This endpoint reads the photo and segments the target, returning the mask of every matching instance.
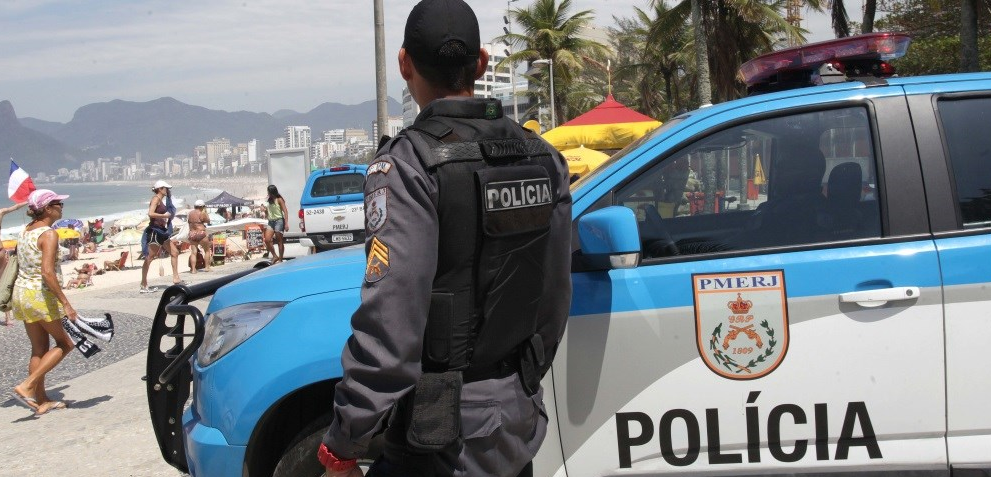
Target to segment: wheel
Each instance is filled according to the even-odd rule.
[[[317,477],[325,475],[325,469],[317,459],[317,450],[323,437],[329,426],[325,426],[313,431],[305,431],[310,433],[301,436],[281,457],[273,473],[273,477]]]
[[[319,462],[316,454],[323,437],[330,425],[324,425],[316,428],[310,428],[303,430],[294,442],[281,457],[273,473],[273,477],[317,477],[325,475],[325,469]],[[372,456],[366,459],[359,459],[358,464],[366,474],[373,460],[381,451],[381,435],[373,439],[369,447],[369,452]]]

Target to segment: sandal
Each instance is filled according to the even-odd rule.
[[[46,414],[51,411],[67,408],[67,404],[62,401],[50,401],[41,405],[35,413],[36,417]]]
[[[35,398],[21,395],[16,389],[12,389],[11,394],[13,398],[26,407],[32,410],[36,410],[40,408]]]

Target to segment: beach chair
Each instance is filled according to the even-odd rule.
[[[111,261],[109,260],[104,262],[104,271],[119,271],[124,269],[129,252],[127,251],[122,251],[119,259],[115,261]]]

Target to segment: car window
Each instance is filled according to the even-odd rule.
[[[363,193],[364,180],[365,178],[363,174],[336,174],[338,175],[322,176],[317,178],[314,183],[311,194],[312,197],[321,197],[351,194],[358,194]]]
[[[987,133],[988,124],[991,124],[991,98],[968,98],[966,99],[943,99],[939,101],[938,106],[953,175],[959,214],[964,228],[991,227],[991,135]]]
[[[618,190],[614,196],[615,204],[631,208],[636,213],[645,258],[836,241],[881,236],[873,141],[867,111],[861,106],[840,109],[796,114],[745,123],[709,135],[666,157]]]

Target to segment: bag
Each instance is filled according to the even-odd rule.
[[[196,257],[196,261],[195,265],[197,270],[205,268],[206,264],[203,254],[198,250],[197,249]]]
[[[11,310],[12,306],[13,289],[17,277],[18,267],[16,256],[10,257],[3,253],[5,265],[0,273],[0,311],[6,312]]]

